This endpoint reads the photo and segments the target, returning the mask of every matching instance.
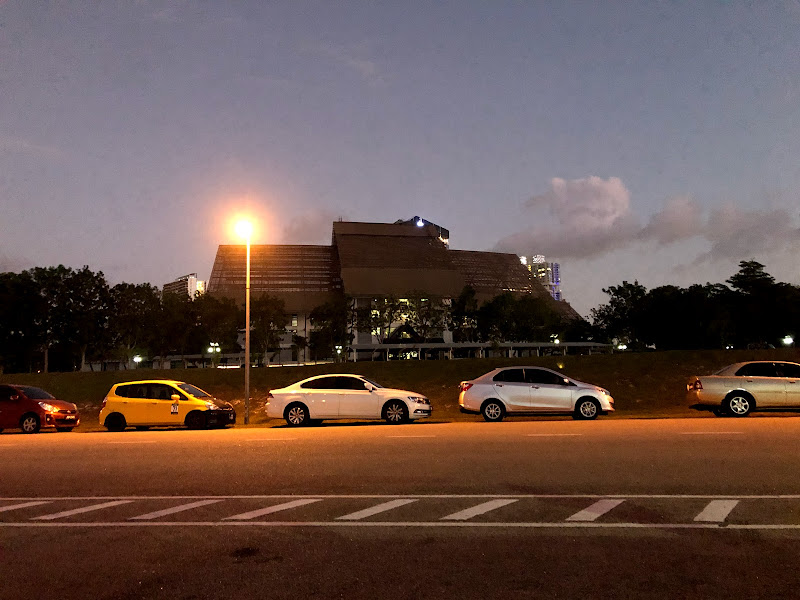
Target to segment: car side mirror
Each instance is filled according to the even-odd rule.
[[[562,385],[569,386],[571,382],[570,381],[568,378],[564,378],[562,381]]]
[[[178,402],[180,400],[180,396],[177,394],[172,394],[170,399],[174,402]]]
[[[367,391],[372,392],[376,389],[373,385],[367,383],[365,387],[366,387]]]
[[[10,402],[11,401],[18,401],[19,399],[19,395],[13,395],[9,397]]]

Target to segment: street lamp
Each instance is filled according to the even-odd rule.
[[[252,231],[252,225],[249,221],[244,220],[237,222],[236,231],[239,236],[245,238],[246,242],[246,273],[245,306],[245,387],[245,412],[244,423],[249,424],[250,373],[250,243]]]

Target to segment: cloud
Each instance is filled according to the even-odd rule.
[[[363,44],[355,46],[340,46],[325,44],[317,47],[318,51],[324,55],[356,72],[365,80],[370,83],[379,83],[383,79],[379,68],[376,62],[363,56],[366,54],[366,49]]]
[[[332,223],[342,216],[326,210],[309,210],[291,218],[282,228],[282,241],[286,244],[330,244],[332,232]]]
[[[549,221],[525,231],[514,234],[500,241],[495,247],[499,250],[527,254],[531,253],[553,255],[562,258],[586,258],[626,246],[641,228],[630,208],[630,193],[619,178],[613,177],[606,180],[593,176],[576,180],[552,179],[550,191],[527,200],[526,205],[549,218],[537,219],[537,223]]]
[[[755,257],[800,251],[800,231],[787,209],[744,210],[731,204],[711,210],[707,217],[700,205],[689,196],[676,196],[665,200],[662,208],[643,226],[631,207],[630,194],[620,178],[612,177],[605,179],[593,176],[574,180],[552,179],[550,190],[527,201],[524,205],[531,209],[532,227],[500,240],[494,249],[521,254],[544,254],[555,259],[589,259],[598,258],[614,250],[630,248],[637,244],[651,244],[666,246],[694,238],[708,243],[709,250],[696,258],[694,264],[727,260],[737,261]]]

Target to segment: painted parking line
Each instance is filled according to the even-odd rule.
[[[434,438],[438,436],[433,435],[389,435],[391,436],[387,436],[387,438]]]
[[[296,500],[277,505],[272,506],[247,512],[225,518],[224,520],[250,520],[262,516],[311,504],[322,501],[322,498],[310,498],[308,499],[304,499]]]
[[[134,441],[110,441],[106,444],[122,445],[139,444],[154,444],[157,442],[154,440],[136,440]]]
[[[0,512],[4,512],[16,510],[36,506],[42,505],[51,503],[50,501],[32,501],[19,504],[3,506],[0,506]]]
[[[150,520],[169,515],[220,502],[222,500],[212,499],[210,500],[203,500],[180,505],[173,507],[148,513],[131,518],[130,520]]]
[[[526,434],[526,437],[574,437],[581,436],[584,434],[576,433],[558,433],[546,434],[540,433],[538,434]]]
[[[95,511],[133,502],[132,500],[120,500],[87,506],[79,508],[37,517],[34,517],[33,520],[52,520]]]
[[[596,502],[587,508],[576,513],[567,518],[566,521],[573,522],[587,522],[594,521],[598,518],[624,502],[624,499],[604,499]]]
[[[417,501],[417,499],[397,499],[391,501],[385,502],[366,509],[345,515],[337,518],[337,520],[354,521],[359,520],[409,504]]]
[[[253,439],[247,439],[241,440],[247,442],[261,442],[282,441],[293,441],[298,438],[255,438]]]
[[[484,514],[491,511],[513,503],[518,502],[518,499],[496,499],[475,506],[446,516],[440,519],[446,521],[460,521],[469,519],[476,516]]]
[[[708,504],[703,510],[703,511],[694,518],[694,521],[699,522],[723,522],[740,501],[738,500],[711,500]]]

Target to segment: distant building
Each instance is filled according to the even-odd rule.
[[[558,301],[563,301],[561,289],[560,264],[555,262],[547,262],[544,255],[534,255],[530,257],[520,256],[521,263],[526,267],[531,274],[532,278],[544,287],[553,298]]]
[[[162,291],[164,293],[186,294],[193,299],[199,294],[203,294],[206,289],[206,282],[198,279],[197,273],[192,273],[180,277],[164,285]]]
[[[267,294],[282,299],[291,319],[288,334],[308,338],[311,330],[309,315],[314,308],[346,293],[357,307],[368,307],[376,299],[390,297],[406,299],[422,293],[448,304],[468,285],[475,289],[477,302],[483,302],[505,292],[533,295],[551,301],[549,294],[529,273],[515,254],[449,250],[449,230],[417,217],[404,221],[389,223],[333,222],[331,245],[251,245],[251,295]],[[246,267],[246,247],[242,245],[221,245],[218,249],[208,286],[208,293],[233,299],[238,303],[244,303]],[[378,343],[374,332],[360,331],[355,334],[355,344]],[[581,318],[567,303],[554,302],[553,307],[567,318]],[[440,334],[448,342],[449,331]]]

